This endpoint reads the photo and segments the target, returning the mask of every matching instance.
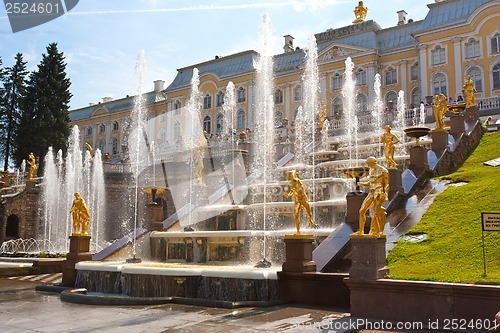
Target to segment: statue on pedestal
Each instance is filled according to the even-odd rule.
[[[438,130],[444,130],[444,123],[443,119],[445,114],[448,110],[447,97],[443,94],[441,93],[434,96],[434,114],[436,122],[436,126],[435,129]]]
[[[470,76],[471,75],[466,75],[466,80],[463,85],[463,92],[466,104],[465,107],[468,108],[472,106],[476,105],[474,95],[476,91],[474,83]]]
[[[38,167],[36,164],[36,159],[33,153],[34,152],[31,152],[28,157],[27,163],[30,167],[29,168],[29,174],[28,179],[30,180],[36,177],[36,172],[37,174]]]
[[[364,228],[366,221],[366,214],[372,206],[374,207],[369,236],[378,237],[382,237],[384,228],[386,221],[386,211],[382,204],[386,203],[389,190],[389,178],[387,169],[379,165],[374,157],[367,157],[366,164],[369,168],[369,175],[357,183],[361,186],[369,187],[369,191],[367,196],[364,200],[359,211],[359,230],[353,234],[356,235],[364,235]]]
[[[351,23],[355,24],[359,23],[364,22],[367,14],[368,9],[365,5],[364,7],[363,1],[359,1],[358,4],[359,5],[355,7],[354,12],[356,19]]]
[[[89,210],[84,200],[79,193],[80,192],[75,192],[74,196],[75,196],[70,212],[71,212],[73,220],[73,231],[72,235],[83,235],[88,236],[88,232],[89,222],[90,217]]]
[[[381,141],[384,145],[384,153],[386,161],[386,167],[390,169],[394,169],[397,168],[397,164],[394,159],[395,144],[399,142],[399,138],[395,135],[391,133],[391,126],[386,124],[385,128],[385,132],[381,137]]]
[[[296,226],[297,232],[295,235],[300,235],[300,214],[302,207],[306,213],[311,228],[316,226],[312,219],[312,215],[311,210],[307,196],[305,188],[299,176],[298,172],[293,170],[288,172],[286,177],[290,185],[290,189],[289,193],[285,193],[283,194],[286,198],[290,198],[293,194],[294,198],[294,218]]]

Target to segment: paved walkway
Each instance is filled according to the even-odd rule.
[[[382,332],[381,330],[373,331],[363,330],[368,321],[360,318],[353,318],[347,313],[333,309],[303,307],[286,305],[266,308],[249,308],[231,309],[211,308],[174,304],[147,306],[98,306],[82,305],[62,302],[58,294],[35,291],[35,286],[44,283],[51,283],[61,278],[59,274],[7,278],[0,278],[0,333],[20,333],[24,332],[35,333],[64,332],[146,332],[150,333],[161,332],[215,332],[219,333],[234,332],[361,332]],[[390,332],[409,332],[409,330],[394,330]],[[426,329],[417,332],[428,332]]]

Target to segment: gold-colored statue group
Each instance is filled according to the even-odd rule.
[[[316,226],[312,219],[312,214],[306,191],[303,183],[301,180],[298,172],[294,170],[287,172],[286,177],[288,181],[290,186],[290,190],[288,193],[284,193],[285,198],[289,198],[294,195],[294,219],[297,231],[295,235],[301,235],[300,230],[300,213],[303,208],[307,216],[308,221],[311,227],[315,227]]]
[[[74,193],[75,198],[73,201],[70,211],[72,215],[73,221],[73,231],[72,235],[81,235],[88,236],[90,215],[88,207],[84,200],[81,196],[79,192]]]

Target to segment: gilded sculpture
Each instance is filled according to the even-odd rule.
[[[205,153],[205,149],[207,146],[207,140],[202,135],[199,140],[199,144],[198,146],[194,148],[195,161],[196,165],[196,176],[198,181],[198,185],[205,185],[203,181],[203,168],[204,170],[203,158]]]
[[[463,91],[465,102],[466,103],[465,108],[468,108],[472,106],[476,105],[474,95],[476,91],[474,83],[470,76],[471,75],[466,75],[466,80],[463,85]]]
[[[37,164],[36,163],[36,159],[33,153],[34,152],[31,152],[28,157],[27,163],[29,166],[29,174],[28,179],[30,180],[37,176],[36,175],[38,168]]]
[[[386,209],[382,206],[387,200],[389,189],[389,181],[388,170],[382,166],[378,164],[375,157],[367,157],[366,164],[369,169],[368,176],[362,179],[358,183],[359,186],[369,187],[369,191],[367,196],[364,200],[359,211],[359,230],[353,234],[356,235],[365,235],[364,228],[366,221],[366,214],[373,205],[373,215],[370,230],[368,235],[374,237],[383,237],[383,232],[386,221]]]
[[[295,235],[300,235],[300,213],[302,208],[306,212],[307,218],[311,227],[315,227],[315,224],[312,219],[312,215],[311,210],[307,196],[305,188],[302,182],[298,173],[294,170],[287,172],[286,177],[290,185],[290,192],[282,194],[287,198],[290,198],[293,194],[294,198],[294,218],[297,231]]]
[[[317,127],[321,129],[321,127],[322,129],[326,118],[326,107],[324,101],[322,101],[320,106],[319,117]]]
[[[73,221],[73,231],[72,235],[83,235],[88,236],[89,224],[90,216],[88,207],[78,191],[74,193],[75,198],[73,201],[72,206],[70,211],[72,215]]]
[[[444,130],[444,123],[443,119],[445,114],[448,110],[447,97],[443,94],[441,93],[434,96],[434,113],[436,124],[435,129],[438,130]]]
[[[391,127],[390,125],[386,125],[384,134],[382,134],[381,139],[381,141],[384,145],[384,152],[386,163],[386,167],[390,169],[394,169],[397,168],[397,164],[394,159],[395,145],[397,143],[400,141],[398,137],[392,133],[391,132]]]
[[[365,21],[368,9],[365,5],[364,7],[363,1],[359,1],[358,4],[359,5],[355,7],[354,12],[356,19],[351,23],[355,24],[360,23]]]

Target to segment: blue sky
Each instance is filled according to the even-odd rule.
[[[353,10],[359,1],[349,0],[222,0],[200,1],[182,0],[81,0],[75,8],[63,16],[42,25],[13,34],[4,7],[0,5],[0,53],[4,66],[12,66],[16,52],[21,52],[28,63],[28,70],[35,70],[49,43],[56,42],[66,58],[67,66],[66,71],[72,83],[71,90],[72,94],[71,109],[83,107],[100,101],[106,96],[116,99],[136,94],[138,90],[134,70],[137,57],[141,49],[145,50],[146,67],[144,91],[152,91],[154,80],[163,79],[167,85],[174,79],[177,69],[213,59],[215,55],[222,56],[256,48],[257,36],[263,13],[269,12],[275,40],[275,53],[281,53],[284,41],[282,36],[289,34],[295,38],[294,46],[307,47],[307,39],[309,35],[350,24],[354,18]],[[364,4],[369,8],[367,19],[374,19],[383,29],[397,24],[397,11],[403,9],[408,13],[408,19],[422,20],[428,12],[427,4],[434,0],[365,0]]]

